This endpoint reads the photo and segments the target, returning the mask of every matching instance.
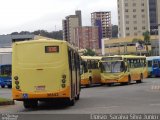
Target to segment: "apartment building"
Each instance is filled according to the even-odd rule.
[[[151,35],[157,35],[158,33],[158,9],[157,4],[159,0],[149,0],[149,10],[150,24],[150,31]]]
[[[75,30],[75,35],[76,47],[77,45],[79,49],[86,49],[88,48],[96,51],[97,50],[99,49],[99,40],[98,31],[98,27],[96,26],[85,26],[81,27],[76,27]]]
[[[99,42],[101,43],[101,39],[104,38],[111,38],[112,36],[112,29],[111,18],[111,14],[110,10],[109,12],[105,12],[105,11],[103,12],[95,12],[91,13],[91,22],[92,26],[98,26],[99,28],[98,33],[99,31]],[[100,45],[99,47],[101,48],[101,44],[98,45]]]
[[[63,31],[63,40],[65,40],[74,45],[75,45],[76,42],[74,38],[74,28],[77,27],[82,26],[81,13],[80,9],[79,11],[78,9],[76,12],[75,10],[75,15],[71,15],[67,16],[63,21],[62,19],[62,25],[63,29],[62,27]]]
[[[119,37],[136,36],[141,36],[145,31],[150,30],[150,26],[149,11],[149,1],[147,0],[117,0],[118,10],[118,15],[119,33]]]

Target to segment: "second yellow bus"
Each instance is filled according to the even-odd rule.
[[[130,84],[132,80],[133,81],[136,81],[137,83],[141,83],[143,79],[147,77],[146,57],[145,56],[141,56],[125,55],[116,55],[118,56],[114,56],[102,57],[100,64],[101,72],[101,82],[105,84],[111,85],[115,83],[128,84]]]

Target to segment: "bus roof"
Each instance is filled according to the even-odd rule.
[[[82,60],[101,60],[102,57],[100,56],[81,56]]]
[[[122,60],[124,58],[131,58],[133,59],[136,58],[134,59],[139,58],[147,58],[145,56],[141,56],[131,55],[116,55],[112,56],[103,56],[101,60],[103,60],[101,61],[105,60],[105,57],[107,61],[107,58],[116,58],[118,59],[112,59],[113,60]],[[110,59],[110,60],[111,60],[111,59]]]
[[[16,45],[23,44],[27,44],[38,43],[42,43],[40,42],[44,43],[42,42],[54,43],[52,42],[59,44],[59,43],[63,43],[67,45],[71,48],[75,50],[77,49],[74,47],[66,41],[62,40],[52,39],[40,39],[38,40],[34,40],[24,41],[16,42],[13,44],[18,44]]]
[[[0,64],[0,66],[3,66],[10,65],[12,64]]]
[[[149,56],[151,57],[146,57],[147,60],[160,59],[160,56]]]

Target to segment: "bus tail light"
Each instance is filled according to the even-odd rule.
[[[16,89],[19,90],[20,88],[18,78],[19,80],[18,76],[15,76],[14,78],[16,86]]]
[[[15,81],[15,84],[18,85],[19,85],[19,81]]]
[[[66,84],[66,75],[64,73],[62,76],[62,82],[61,87],[64,88],[66,87],[65,82]]]
[[[15,76],[14,79],[17,80],[19,79],[18,76]]]

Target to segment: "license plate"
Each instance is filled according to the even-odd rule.
[[[44,91],[45,90],[45,86],[35,86],[35,90],[38,91]]]

